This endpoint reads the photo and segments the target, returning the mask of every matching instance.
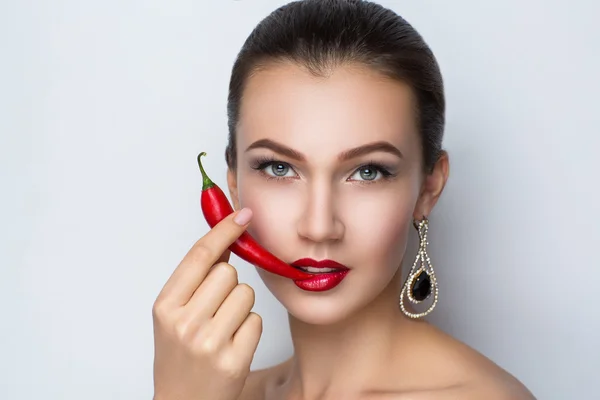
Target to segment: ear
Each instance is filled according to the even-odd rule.
[[[443,150],[431,173],[426,175],[421,188],[421,192],[414,211],[413,218],[419,221],[424,217],[429,216],[433,208],[437,202],[446,184],[449,174],[449,158],[446,151]]]
[[[227,182],[230,196],[232,200],[234,210],[239,210],[240,208],[238,193],[237,182],[237,176],[235,172],[228,168],[227,175]]]

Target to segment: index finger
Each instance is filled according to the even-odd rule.
[[[246,207],[241,210],[230,214],[217,224],[205,235],[196,242],[185,256],[166,283],[158,297],[157,301],[165,302],[175,305],[185,305],[205,278],[212,266],[219,262],[228,260],[230,252],[228,248],[246,229],[252,216],[252,211]]]

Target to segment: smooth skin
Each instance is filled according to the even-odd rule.
[[[481,354],[424,321],[408,319],[399,309],[398,298],[403,280],[400,266],[404,257],[414,257],[414,249],[405,248],[413,219],[430,215],[449,177],[449,156],[444,152],[431,174],[423,174],[419,139],[415,129],[413,95],[408,87],[359,66],[336,67],[326,78],[316,78],[292,63],[276,63],[251,76],[246,85],[237,139],[238,169],[227,173],[228,186],[235,210],[248,208],[253,211],[252,222],[238,227],[229,216],[195,244],[164,287],[154,306],[155,340],[155,400],[215,399],[220,400],[374,400],[393,399],[530,400],[534,398],[519,381]],[[262,330],[260,317],[251,312],[254,301],[253,291],[246,285],[239,285],[226,248],[246,229],[259,243],[288,263],[302,257],[331,258],[352,268],[343,283],[325,293],[310,293],[297,288],[291,280],[257,269],[266,286],[288,311],[294,354],[289,360],[270,368],[249,372]],[[387,141],[402,151],[402,158],[379,151],[341,162],[338,156],[346,150],[376,141]],[[387,165],[394,173],[393,179],[366,182],[356,169],[372,161]],[[274,168],[255,169],[256,159],[277,159],[284,179],[273,179]],[[251,145],[266,138],[302,155],[299,160],[289,156],[294,153],[264,147],[250,149]],[[436,266],[443,266],[443,260],[432,260]]]
[[[238,282],[236,269],[228,263],[230,255],[228,248],[245,230],[252,213],[248,210],[241,210],[228,216],[197,241],[173,273],[156,299],[153,310],[155,345],[154,380],[155,400],[181,400],[204,399],[225,400],[238,399],[250,370],[250,365],[262,332],[262,319],[255,313],[251,312],[255,300],[253,288]],[[236,216],[242,217],[241,225],[233,221]]]

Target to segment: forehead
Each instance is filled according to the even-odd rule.
[[[323,77],[316,77],[304,68],[292,63],[277,63],[258,70],[246,81],[240,112],[237,134],[238,148],[243,151],[256,140],[267,138],[275,140],[310,154],[324,154],[331,152],[338,152],[350,147],[359,146],[369,142],[384,140],[408,151],[416,142],[415,103],[413,93],[408,85],[388,78],[368,68],[356,65],[348,65],[335,68]]]

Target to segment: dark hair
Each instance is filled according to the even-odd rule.
[[[351,63],[358,63],[372,68],[386,76],[409,84],[415,93],[417,102],[417,120],[423,152],[423,168],[429,173],[440,156],[445,119],[445,102],[442,76],[437,62],[431,50],[417,31],[399,15],[380,5],[366,1],[354,0],[306,0],[292,2],[277,9],[259,23],[246,40],[233,66],[229,89],[227,110],[228,114],[229,140],[225,154],[228,167],[233,170],[237,169],[236,132],[245,82],[255,71],[275,61],[291,61],[306,68],[316,76],[323,76],[335,66]]]

